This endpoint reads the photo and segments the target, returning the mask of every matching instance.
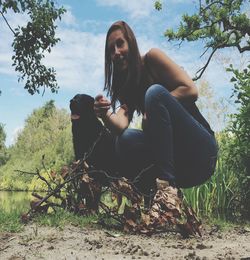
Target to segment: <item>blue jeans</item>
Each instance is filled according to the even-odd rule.
[[[217,157],[217,146],[216,141],[213,135],[207,131],[207,129],[192,117],[176,98],[171,95],[167,89],[159,85],[152,85],[147,91],[145,95],[145,110],[147,118],[146,126],[143,130],[131,129],[127,129],[116,139],[116,152],[122,174],[130,178],[134,177],[144,168],[153,164],[154,168],[152,174],[154,178],[166,179],[171,183],[183,188],[192,187],[203,183],[210,178],[214,171]]]

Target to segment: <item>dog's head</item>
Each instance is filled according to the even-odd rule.
[[[76,115],[82,117],[91,116],[89,115],[94,115],[94,109],[93,111],[94,102],[94,98],[88,95],[84,94],[76,94],[70,101],[70,105],[71,115]]]

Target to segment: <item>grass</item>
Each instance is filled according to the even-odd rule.
[[[81,216],[68,212],[64,210],[60,209],[55,212],[35,216],[30,223],[34,223],[38,226],[43,226],[56,227],[62,230],[65,226],[70,225],[76,226],[81,228],[83,227],[95,225],[100,218],[101,217],[103,221],[107,224],[116,224],[109,217],[105,217],[105,214],[100,216],[95,215],[89,216]],[[21,221],[20,212],[14,211],[10,213],[8,212],[0,212],[0,232],[20,232],[24,230],[24,225]],[[205,217],[202,217],[202,222],[208,225],[216,225],[221,231],[225,231],[231,228],[239,226],[248,230],[250,230],[250,222],[236,223],[232,221],[228,221],[228,219],[219,217],[218,216],[214,217],[210,214]]]
[[[31,223],[35,223],[36,227],[43,226],[56,227],[62,230],[65,226],[70,225],[76,226],[81,228],[83,227],[95,225],[96,226],[97,220],[101,217],[96,215],[88,216],[79,216],[69,212],[63,210],[58,210],[56,213],[52,213],[41,215],[34,217]],[[23,231],[24,225],[20,219],[20,213],[17,212],[7,213],[0,212],[0,232],[12,232],[14,233]],[[206,225],[217,226],[218,230],[225,231],[235,228],[239,227],[247,231],[245,232],[250,232],[250,222],[238,223],[233,222],[223,218],[214,217],[208,216],[210,217],[202,218],[202,222]],[[109,217],[105,218],[103,214],[102,219],[107,225],[112,224],[116,224]]]
[[[221,231],[224,232],[234,229],[236,233],[237,231],[238,230],[242,230],[242,233],[246,233],[250,232],[250,222],[246,220],[238,221],[238,222],[227,220],[229,219],[214,217],[210,217],[203,220],[204,225],[215,226]]]
[[[24,225],[21,223],[20,218],[20,213],[16,211],[9,213],[8,211],[8,213],[1,211],[0,212],[0,232],[19,232],[23,230]]]
[[[63,210],[59,210],[55,213],[51,213],[42,215],[35,216],[32,221],[38,225],[44,226],[57,227],[62,229],[67,225],[72,225],[81,227],[90,225],[96,223],[98,216],[79,216],[69,212]],[[24,225],[21,221],[21,216],[20,212],[14,211],[10,213],[1,211],[0,214],[0,232],[20,232],[24,229]]]
[[[225,164],[220,158],[218,158],[217,165],[215,173],[210,180],[204,184],[200,186],[184,190],[184,194],[187,201],[193,208],[199,216],[212,216],[216,215],[221,216],[227,216],[231,207],[231,203],[236,193],[235,187],[237,187],[237,180],[236,176]]]
[[[44,215],[38,215],[34,220],[37,224],[47,226],[63,228],[67,225],[72,225],[82,227],[87,226],[93,224],[98,220],[98,216],[94,215],[88,216],[80,216],[64,210],[59,210],[55,213],[51,213]]]

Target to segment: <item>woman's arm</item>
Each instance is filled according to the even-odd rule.
[[[148,61],[148,65],[150,68],[155,79],[156,83],[162,84],[164,86],[170,91],[170,93],[178,99],[184,101],[196,101],[198,96],[198,92],[196,87],[194,83],[184,70],[168,57],[165,53],[158,49],[152,48],[147,54]]]
[[[125,108],[125,105],[122,105],[116,113],[113,113],[109,111],[102,117],[102,119],[104,123],[109,129],[112,132],[117,135],[119,135],[129,126],[129,122],[127,108]]]
[[[111,132],[117,135],[119,135],[128,127],[129,123],[128,113],[128,109],[126,105],[122,105],[116,113],[112,113],[112,112],[108,110],[110,109],[111,105],[110,101],[101,95],[99,95],[95,97],[94,110],[97,116],[101,118],[104,123],[106,127],[108,127]]]

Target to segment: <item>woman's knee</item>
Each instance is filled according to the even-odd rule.
[[[117,137],[116,142],[116,148],[117,148],[116,150],[120,152],[126,150],[127,150],[131,143],[131,137],[132,133],[131,132],[132,129],[125,129],[122,134]]]
[[[164,87],[163,86],[158,84],[153,84],[155,85],[151,85],[147,90],[145,96],[145,107],[146,109],[152,105],[159,104],[160,101],[162,96],[163,95],[167,96],[170,95],[169,91]]]
[[[130,133],[130,129],[125,129],[127,130],[124,130],[122,134],[117,137],[117,143],[119,146],[123,146],[127,144],[129,141]]]
[[[133,147],[138,145],[138,143],[144,143],[144,135],[142,131],[140,130],[135,129],[131,129],[127,128],[129,129],[124,130],[122,134],[116,138],[116,151],[119,153],[123,153],[131,150],[132,148]]]

